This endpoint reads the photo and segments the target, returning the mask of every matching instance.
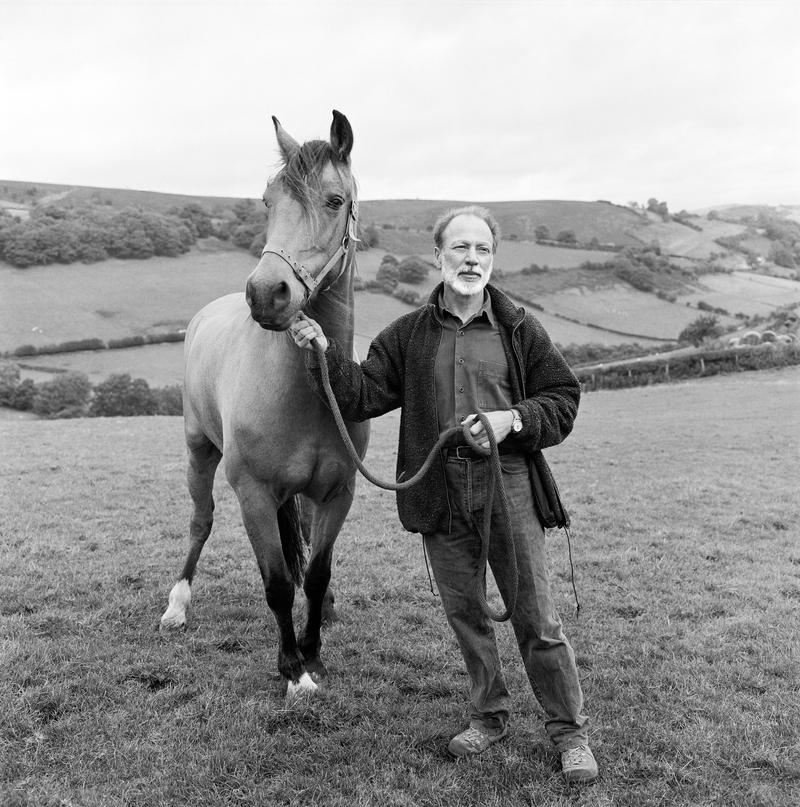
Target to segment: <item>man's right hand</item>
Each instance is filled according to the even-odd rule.
[[[328,341],[321,327],[318,323],[301,312],[297,316],[295,320],[289,328],[289,332],[297,345],[302,348],[311,351],[317,349],[313,343],[316,340],[323,352],[327,351],[328,345]]]

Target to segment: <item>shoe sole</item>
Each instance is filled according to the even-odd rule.
[[[508,726],[501,734],[494,736],[488,738],[489,742],[489,746],[481,751],[470,751],[458,752],[451,750],[450,746],[448,743],[447,751],[450,756],[456,759],[473,756],[477,756],[486,751],[494,744],[501,741],[507,737],[509,733]]]
[[[568,784],[590,784],[596,782],[598,775],[596,774],[592,775],[578,776],[570,775],[566,774],[563,774],[565,779]]]

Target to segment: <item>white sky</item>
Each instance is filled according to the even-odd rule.
[[[355,133],[353,163],[363,199],[418,198],[479,200],[550,199],[666,200],[673,211],[733,203],[800,204],[800,3],[795,0],[598,0],[594,2],[534,2],[530,0],[283,1],[165,0],[0,0],[0,178],[208,195],[258,197],[278,158],[270,115],[276,115],[297,140],[328,136],[332,107],[347,114]]]

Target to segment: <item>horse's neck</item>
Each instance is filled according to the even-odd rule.
[[[318,294],[315,298],[306,308],[308,315],[320,324],[326,336],[335,340],[346,351],[345,355],[351,355],[353,348],[354,320],[354,290],[353,286],[355,267],[354,260],[345,273],[327,290]]]

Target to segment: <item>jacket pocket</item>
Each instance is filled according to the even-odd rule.
[[[509,373],[507,364],[489,361],[480,361],[478,366],[477,393],[479,407],[484,411],[490,411],[509,407],[512,398],[509,380]]]

